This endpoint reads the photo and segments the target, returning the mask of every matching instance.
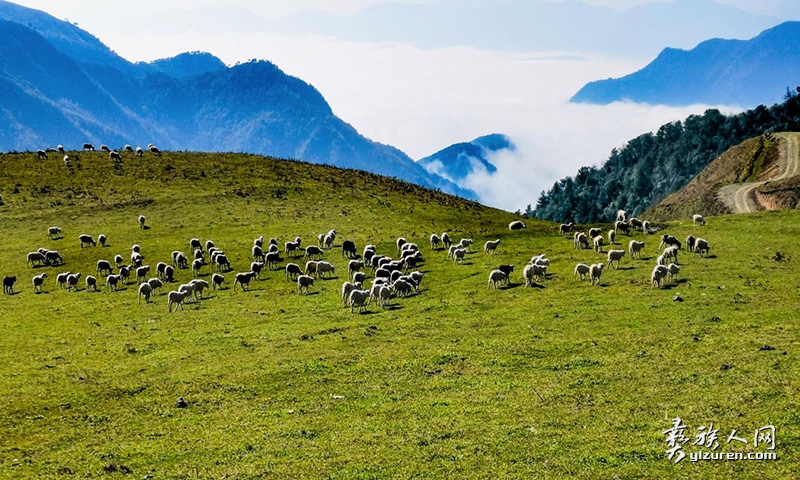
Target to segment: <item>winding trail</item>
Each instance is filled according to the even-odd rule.
[[[764,207],[758,202],[754,193],[757,188],[765,183],[800,175],[800,133],[779,133],[774,135],[782,140],[779,152],[779,162],[780,172],[775,176],[765,181],[729,185],[721,188],[718,194],[719,199],[732,209],[734,213],[752,213]]]

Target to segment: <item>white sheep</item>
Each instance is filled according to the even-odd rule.
[[[598,253],[604,253],[602,247],[604,243],[604,239],[603,239],[602,235],[597,235],[592,238],[593,248],[594,246],[594,251]]]
[[[124,260],[122,256],[123,255],[117,254],[114,258],[114,262],[117,267],[121,266]]]
[[[310,286],[314,285],[314,278],[310,276],[306,275],[301,275],[297,277],[297,281],[298,291],[301,295],[305,293],[307,294]]]
[[[342,288],[342,294],[343,306],[347,306],[349,300],[349,296],[351,292],[355,289],[361,290],[361,283],[352,283],[348,281],[343,283]]]
[[[582,263],[578,263],[575,268],[574,271],[574,276],[579,275],[580,275],[580,280],[584,282],[586,275],[590,273],[590,266]]]
[[[324,253],[322,249],[318,247],[313,245],[310,245],[306,247],[305,252],[304,258],[308,258],[310,259],[314,257],[320,258]]]
[[[670,282],[674,282],[674,281],[677,277],[680,271],[680,267],[677,264],[673,263],[669,263],[671,264],[667,265],[668,273]]]
[[[663,255],[659,255],[656,260],[656,265],[660,265],[663,266],[667,264],[667,260],[669,260],[662,254]]]
[[[646,234],[650,234],[651,232],[650,222],[645,220],[645,221],[642,222],[642,232]]]
[[[193,276],[200,276],[200,271],[204,263],[201,259],[195,259],[192,263],[192,270]]]
[[[523,270],[522,274],[525,281],[525,286],[528,287],[533,286],[534,280],[543,281],[546,277],[547,267],[542,265],[532,264],[527,264]]]
[[[694,214],[692,218],[694,226],[701,225],[701,226],[705,226],[706,225],[706,221],[702,214]]]
[[[452,258],[455,251],[459,249],[459,246],[457,245],[450,245],[452,246],[448,247],[448,258]]]
[[[137,146],[135,150],[135,154],[139,157],[142,157],[143,155],[143,149],[139,146]]]
[[[144,282],[150,270],[150,266],[148,265],[143,265],[145,266],[138,267],[136,270],[136,280],[137,284]]]
[[[68,275],[67,280],[68,290],[71,291],[74,289],[77,289],[78,282],[82,275],[79,271],[78,273]]]
[[[241,272],[236,274],[233,289],[235,293],[236,289],[236,285],[239,284],[242,286],[243,291],[248,291],[250,282],[255,276],[255,274],[252,270],[248,272]]]
[[[611,268],[614,268],[614,262],[618,263],[616,268],[619,268],[621,259],[625,256],[626,251],[621,249],[612,249],[607,252],[607,257],[608,263]]]
[[[318,261],[316,267],[316,273],[319,278],[324,278],[325,274],[335,274],[335,267],[331,263],[324,261]]]
[[[146,303],[150,303],[150,297],[152,293],[152,287],[147,283],[142,283],[138,289],[138,304],[141,304],[141,299],[143,295]]]
[[[62,232],[61,228],[60,228],[56,226],[52,226],[48,228],[48,233],[50,238],[53,239],[59,238]]]
[[[118,287],[119,282],[121,281],[121,277],[119,274],[115,275],[111,274],[106,277],[106,281],[105,285],[107,290],[116,291]]]
[[[697,238],[695,242],[695,248],[694,246],[695,253],[698,253],[702,257],[708,256],[710,248],[709,243],[706,239],[701,238]]]
[[[410,283],[400,279],[399,279],[392,283],[391,287],[392,289],[398,297],[404,297],[411,294],[413,290],[413,286]]]
[[[386,286],[380,285],[378,289],[377,295],[375,295],[377,303],[382,307],[380,308],[385,308],[388,302],[392,298],[392,293],[390,288]]]
[[[146,283],[150,285],[153,294],[155,294],[155,292],[163,287],[163,285],[162,281],[158,278],[154,277],[154,278],[149,279]]]
[[[87,275],[85,279],[86,290],[87,292],[92,291],[93,291],[97,292],[98,290],[96,277],[89,275]]]
[[[677,246],[673,245],[668,247],[663,251],[662,255],[665,259],[669,259],[670,258],[674,260],[674,263],[678,263],[678,254],[679,250]]]
[[[186,298],[190,294],[183,292],[176,291],[172,291],[168,293],[168,312],[172,312],[173,305],[176,305],[176,311],[178,306],[183,312],[184,308],[183,304]]]
[[[220,274],[216,273],[212,275],[211,280],[212,287],[214,290],[219,289],[220,289],[225,277]]]
[[[470,248],[473,242],[473,239],[462,238],[459,244],[460,248],[465,249],[470,252]]]
[[[106,245],[107,239],[106,235],[101,233],[101,234],[98,235],[98,241],[101,245],[103,247],[107,246]]]
[[[335,231],[334,233],[330,233],[326,235],[323,239],[323,248],[330,250],[332,248],[335,238]]]
[[[616,231],[615,229],[611,229],[608,233],[608,241],[610,245],[614,245],[617,243],[615,242],[616,236]]]
[[[144,229],[145,228],[145,224],[146,218],[143,214],[138,217],[138,221],[140,228]]]
[[[449,249],[452,244],[451,238],[447,232],[443,232],[441,236],[441,240],[444,247],[444,248]]]
[[[603,262],[598,264],[594,264],[590,266],[590,279],[591,285],[597,284],[599,287],[600,283],[600,279],[604,268]]]
[[[574,226],[574,222],[570,222],[565,224],[560,224],[559,229],[559,233],[562,235],[568,235],[572,230]]]
[[[668,268],[664,265],[656,265],[653,270],[651,274],[651,288],[660,288],[663,280],[668,274],[669,272]]]
[[[641,253],[644,247],[645,247],[645,243],[634,240],[630,240],[628,249],[629,255],[632,260],[637,257],[641,258]]]
[[[288,263],[285,268],[286,276],[287,280],[295,281],[299,275],[303,275],[303,271],[300,266],[294,263]]]
[[[358,308],[358,312],[360,312],[368,306],[371,295],[371,291],[367,290],[352,290],[350,293],[349,302],[348,302],[351,308],[351,312],[353,314],[354,308]]]
[[[457,248],[453,253],[454,264],[459,264],[463,263],[463,260],[467,252],[467,250],[463,248]]]
[[[67,284],[67,279],[71,273],[71,272],[67,271],[56,275],[56,283],[60,289],[62,289],[66,288]]]
[[[363,283],[366,279],[366,274],[363,272],[355,272],[352,277],[352,282],[355,283]]]
[[[620,221],[625,222],[627,219],[627,213],[625,210],[619,209],[616,216],[616,221]]]
[[[348,263],[348,278],[352,278],[353,274],[360,271],[364,266],[364,265],[363,261],[357,260],[350,260]]]
[[[255,274],[255,278],[260,280],[260,274],[265,264],[262,262],[252,262],[251,265],[251,272],[252,270]]]
[[[196,298],[198,299],[202,298],[202,294],[205,289],[209,287],[209,285],[207,281],[200,279],[194,279],[189,282],[194,286],[194,293]]]
[[[436,233],[432,233],[430,237],[430,241],[431,249],[435,249],[439,247],[441,244],[441,238]]]
[[[589,243],[588,238],[585,233],[581,232],[576,232],[574,239],[574,247],[577,249],[583,249],[589,247]]]
[[[525,228],[527,228],[527,225],[521,221],[518,220],[510,222],[509,226],[508,226],[510,230],[514,231],[515,230],[519,230]]]
[[[26,266],[29,262],[32,267],[36,267],[38,265],[42,265],[45,261],[45,255],[40,252],[31,252],[27,254],[26,261]]]
[[[496,249],[500,242],[500,239],[498,239],[494,241],[489,241],[485,242],[484,249],[484,254],[495,253]]]
[[[188,294],[188,298],[191,300],[193,296],[195,289],[195,285],[191,283],[186,283],[188,284],[183,284],[179,286],[178,290],[179,292]]]
[[[47,277],[47,273],[43,273],[41,274],[33,277],[32,280],[33,287],[34,291],[34,293],[39,292],[43,292],[43,286],[44,282]]]

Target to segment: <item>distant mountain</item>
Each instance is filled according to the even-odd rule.
[[[688,48],[708,38],[746,38],[779,23],[779,19],[751,14],[734,7],[709,0],[680,0],[668,2],[653,2],[622,10],[592,5],[577,1],[524,0],[486,1],[437,0],[422,2],[384,2],[371,5],[349,15],[339,15],[318,10],[303,10],[256,26],[249,22],[243,27],[294,34],[321,34],[352,41],[409,43],[425,48],[439,48],[455,46],[471,46],[483,49],[518,51],[590,52],[619,55],[654,55],[666,45]],[[201,20],[203,27],[212,29],[219,18],[218,12],[211,10],[207,16],[197,11],[192,20]]]
[[[126,144],[141,145],[152,143],[164,149],[247,152],[366,170],[474,199],[478,195],[427,171],[398,149],[369,140],[334,114],[320,92],[300,79],[287,75],[271,62],[257,61],[227,67],[213,55],[196,52],[148,63],[134,64],[118,56],[92,36],[70,23],[58,20],[45,13],[0,0],[0,86],[0,150],[32,150],[61,144],[70,149],[79,148],[84,142],[101,143],[118,148]]]
[[[515,151],[516,147],[507,136],[500,134],[492,134],[474,139],[470,142],[458,143],[450,146],[418,161],[427,171],[443,177],[457,184],[461,184],[471,173],[480,172],[492,174],[498,170],[488,158],[493,154],[503,150]]]
[[[589,83],[574,95],[570,101],[580,103],[606,104],[616,101],[628,100],[641,103],[683,106],[694,104],[729,105],[752,107],[762,104],[770,104],[780,101],[789,86],[793,88],[800,83],[800,22],[786,22],[763,32],[749,41],[713,39],[703,42],[690,51],[667,48],[656,59],[640,71],[618,79],[601,80]]]

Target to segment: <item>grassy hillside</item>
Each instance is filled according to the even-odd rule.
[[[777,164],[779,155],[778,141],[775,137],[762,135],[748,140],[731,148],[714,160],[684,187],[678,191],[668,196],[657,205],[641,215],[645,218],[661,221],[689,218],[695,213],[707,215],[719,215],[731,213],[731,209],[718,199],[718,192],[721,187],[729,184],[763,180],[770,177],[766,173],[775,174],[771,171]]]
[[[37,161],[32,154],[0,155],[1,186],[0,275],[18,275],[17,294],[0,296],[3,333],[0,337],[0,472],[12,478],[109,475],[121,478],[273,477],[278,478],[624,478],[721,477],[787,478],[793,475],[800,445],[798,341],[797,212],[772,212],[748,216],[709,218],[707,227],[693,228],[688,221],[669,224],[667,230],[681,238],[692,232],[710,240],[712,257],[702,259],[682,252],[680,281],[666,289],[652,289],[648,283],[659,239],[648,236],[644,261],[624,259],[621,270],[606,270],[599,288],[573,278],[574,263],[605,261],[601,254],[573,249],[571,240],[559,237],[553,224],[532,220],[524,231],[509,232],[511,214],[367,173],[250,156],[166,153],[163,158],[127,159],[120,167],[109,164],[105,154],[83,154],[71,174],[57,160]],[[278,271],[268,273],[247,292],[232,291],[232,273],[227,274],[226,288],[169,315],[163,294],[147,305],[137,305],[134,284],[114,293],[58,290],[52,277],[65,270],[93,273],[96,260],[129,255],[131,244],[139,243],[148,264],[167,260],[174,249],[189,251],[189,238],[212,239],[227,252],[236,271],[248,270],[251,243],[259,234],[285,241],[300,235],[305,245],[333,227],[340,235],[326,257],[336,265],[338,278],[318,281],[306,297]],[[371,305],[367,314],[351,314],[339,297],[345,263],[341,256],[342,239],[376,244],[379,253],[396,254],[394,240],[400,235],[420,244],[425,258],[423,290],[410,298],[394,299],[386,312]],[[691,444],[699,427],[714,423],[723,452],[763,450],[751,446],[754,429],[771,423],[777,427],[777,461],[689,462],[688,453],[704,450]],[[473,237],[477,246],[461,267],[427,245],[429,233],[447,231],[455,238]],[[666,457],[665,431],[677,416],[688,426],[687,458],[675,466]],[[535,289],[521,286],[522,265],[536,253],[546,253],[552,262],[548,279]],[[25,254],[39,247],[58,249],[66,259],[65,267],[26,268]],[[487,289],[488,272],[501,262],[517,265],[510,289]],[[80,248],[77,235],[106,233],[110,247]],[[51,274],[43,294],[34,294],[29,278],[43,271]],[[484,240],[502,239],[495,256],[480,253]],[[724,443],[733,428],[750,442],[745,446]],[[47,239],[50,224],[66,231],[63,240]],[[137,228],[139,214],[146,214],[149,230]],[[180,269],[177,279],[188,282],[191,272]],[[179,395],[188,401],[187,409],[174,406]]]

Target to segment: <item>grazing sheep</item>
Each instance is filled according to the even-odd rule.
[[[608,241],[610,245],[614,245],[617,243],[615,242],[616,236],[616,230],[614,229],[608,231]]]
[[[83,146],[83,150],[86,151],[95,151],[95,150],[94,146],[90,143],[84,143]]]
[[[390,275],[390,282],[394,282],[396,281],[403,276],[403,272],[399,271],[392,271]]]
[[[207,240],[205,244],[206,251],[210,253],[208,254],[212,253],[209,251],[214,248],[215,248],[215,244],[213,240]]]
[[[600,278],[602,274],[604,266],[601,262],[598,264],[594,264],[590,266],[590,277],[591,285],[597,284],[599,287],[600,283]]]
[[[141,266],[143,261],[143,258],[141,254],[134,251],[131,255],[130,259],[131,263],[132,263],[137,267]]]
[[[576,232],[574,239],[574,245],[576,249],[584,249],[589,247],[589,242],[587,237],[585,233],[581,232]]]
[[[122,256],[118,254],[116,256],[115,254],[114,261],[115,265],[118,267],[122,264],[124,260]]]
[[[602,235],[597,235],[593,237],[592,236],[593,247],[595,252],[599,253],[603,253],[603,249],[602,248],[604,241]]]
[[[314,257],[320,258],[323,254],[324,253],[322,249],[316,246],[310,245],[306,247],[305,252],[304,258],[308,258],[310,259]]]
[[[136,269],[136,280],[137,284],[144,282],[146,277],[150,271],[150,266],[148,265],[144,265],[146,266],[141,266]]]
[[[285,242],[285,247],[284,251],[286,256],[288,257],[290,253],[294,254],[300,247],[300,243],[296,241],[294,242]]]
[[[98,237],[98,241],[101,245],[102,247],[106,247],[107,238],[105,234],[99,234]]]
[[[45,260],[44,258],[44,254],[39,252],[30,252],[27,257],[26,265],[30,263],[32,268],[43,264]]]
[[[318,238],[317,236],[318,241],[318,245],[321,249],[323,246],[324,242],[325,234],[318,234]]]
[[[521,221],[516,220],[518,221],[512,221],[509,225],[509,229],[513,231],[515,230],[519,230],[525,228],[527,228],[526,224]]]
[[[323,242],[322,247],[325,249],[331,249],[336,236],[335,233],[330,233],[330,232],[323,237]]]
[[[59,265],[65,263],[63,257],[56,251],[47,251],[44,255],[44,263],[53,266]]]
[[[304,273],[306,275],[311,275],[316,274],[318,261],[307,261],[305,266]]]
[[[630,257],[632,260],[637,257],[641,258],[641,253],[644,247],[645,247],[645,243],[634,240],[629,241],[629,247],[628,249]]]
[[[602,229],[598,227],[594,227],[590,229],[588,233],[588,237],[592,239],[601,234]]]
[[[185,269],[188,268],[188,262],[187,258],[183,253],[179,253],[175,259],[177,263],[177,267],[181,269]]]
[[[81,248],[91,245],[96,247],[96,243],[95,241],[90,235],[86,234],[82,234],[78,237],[79,239]]]
[[[97,260],[97,267],[95,270],[96,274],[102,277],[104,272],[108,276],[115,270],[111,267],[111,263],[107,260]]]
[[[402,237],[398,237],[400,238],[397,238],[396,243],[398,253],[399,255],[401,251],[404,244],[405,245],[407,242],[406,238]]]
[[[575,268],[574,271],[574,276],[579,275],[580,275],[580,280],[584,282],[586,275],[590,273],[590,266],[582,263],[578,263]]]
[[[686,243],[687,250],[690,252],[694,252],[695,250],[696,238],[692,235],[688,235],[685,241]]]
[[[212,288],[215,290],[219,288],[221,289],[221,286],[223,282],[225,277],[220,274],[216,273],[212,275],[211,280]]]
[[[324,278],[325,274],[335,274],[335,267],[331,263],[324,261],[319,261],[316,266],[316,270],[318,278]]]
[[[614,268],[614,262],[618,263],[616,268],[619,268],[621,259],[625,256],[626,251],[621,249],[612,249],[607,252],[608,265],[612,268]]]
[[[359,260],[350,260],[348,263],[348,278],[352,278],[353,274],[360,271],[364,266],[363,262]]]
[[[135,154],[139,157],[141,158],[143,155],[143,149],[139,146],[137,146],[135,150]]]
[[[664,234],[661,238],[661,242],[659,246],[659,250],[660,249],[665,246],[676,246],[679,250],[681,247],[681,242],[675,237],[671,235]]]
[[[232,268],[230,264],[229,260],[225,254],[221,253],[216,255],[215,259],[217,271],[230,271]]]
[[[560,224],[559,229],[559,234],[564,235],[565,235],[569,234],[572,230],[574,226],[574,222],[570,222],[565,224]]]
[[[373,272],[378,268],[384,263],[384,259],[385,259],[389,258],[382,255],[374,255],[371,260],[371,261],[370,265]],[[391,259],[390,259],[386,261],[391,261]]]
[[[416,243],[406,242],[401,248],[401,255],[410,254],[412,254],[420,250]]]
[[[265,236],[261,235],[255,239],[253,245],[259,247],[259,248],[263,248],[264,237]]]
[[[275,269],[279,264],[282,260],[279,252],[270,252],[265,255],[265,263],[267,267],[271,270]]]
[[[344,282],[342,286],[342,294],[343,306],[347,306],[349,298],[350,293],[355,289],[361,290],[361,284],[359,283]]]
[[[420,261],[421,261],[421,257],[417,251],[417,254],[406,257],[403,261],[403,267],[406,271],[411,269],[415,269]]]
[[[92,291],[93,291],[97,292],[98,290],[96,277],[89,275],[87,275],[85,279],[86,290],[87,292]]]
[[[709,244],[707,240],[702,238],[698,238],[695,243],[695,253],[699,253],[702,258],[708,256],[710,248]]]
[[[16,276],[4,276],[3,281],[3,294],[14,294],[13,287],[16,282],[17,278]]]
[[[146,218],[143,214],[138,217],[138,221],[140,228],[144,229],[145,228],[145,224]]]
[[[642,230],[643,225],[643,221],[635,217],[631,217],[628,222],[633,228]]]
[[[532,264],[527,264],[523,270],[523,278],[525,279],[525,283],[526,287],[531,287],[535,280],[537,280],[542,283],[546,278],[547,267],[542,265]]]
[[[489,241],[485,242],[484,249],[484,254],[495,253],[496,249],[500,242],[500,239],[498,239],[494,241]]]
[[[287,280],[295,281],[299,275],[303,275],[303,272],[300,266],[294,263],[288,263],[285,268],[286,276]]]
[[[371,296],[371,291],[367,290],[351,290],[349,300],[348,302],[351,307],[351,313],[353,313],[355,307],[357,308],[359,313],[369,305],[369,301]]]
[[[533,265],[537,265],[547,267],[549,267],[550,263],[549,259],[545,258],[544,254],[539,254],[541,255],[533,256],[529,263]]]
[[[251,265],[251,271],[255,273],[255,277],[256,279],[260,279],[260,274],[265,264],[262,262],[252,262]]]
[[[391,271],[385,268],[378,268],[375,272],[375,278],[383,278],[390,279],[391,275]]]
[[[168,293],[168,312],[172,312],[173,305],[176,305],[176,312],[178,306],[183,312],[184,308],[183,304],[186,298],[190,294],[186,293],[177,291],[172,291]]]
[[[66,152],[65,151],[64,146],[59,144],[56,149],[58,152],[62,154]]]
[[[462,264],[465,256],[467,252],[467,250],[463,248],[458,248],[453,252],[453,256],[454,264]]]
[[[148,151],[156,156],[161,157],[162,154],[161,153],[160,149],[154,145],[148,145]]]
[[[156,271],[157,277],[163,280],[164,278],[167,265],[165,262],[158,262],[156,266]]]
[[[130,277],[130,272],[131,268],[134,268],[131,266],[121,266],[119,269],[119,273],[118,275],[121,281],[122,281],[126,284],[127,284]]]
[[[512,264],[505,264],[498,266],[498,268],[497,269],[501,271],[506,275],[507,279],[510,278],[511,273],[514,271],[514,265]],[[416,272],[412,272],[412,276]]]
[[[452,242],[448,233],[444,232],[441,236],[441,240],[443,245],[445,249],[449,249],[452,244]]]
[[[60,289],[62,289],[66,287],[67,283],[67,279],[71,273],[72,272],[65,272],[58,274],[56,277],[56,283]]]
[[[619,209],[616,216],[616,221],[620,221],[625,222],[627,218],[627,213],[625,210]]]
[[[150,285],[153,294],[155,294],[155,292],[163,287],[163,285],[162,281],[158,278],[153,278],[149,279],[146,283]]]
[[[73,289],[77,289],[78,282],[82,275],[79,271],[78,273],[68,275],[67,280],[67,285],[68,291],[72,291]]]
[[[106,290],[109,290],[116,291],[118,287],[118,285],[121,279],[120,275],[115,275],[111,274],[113,275],[108,275],[106,278]]]
[[[692,217],[694,226],[701,225],[701,226],[705,226],[706,225],[706,221],[703,215],[698,214],[694,214]]]
[[[473,242],[473,239],[462,238],[459,244],[460,248],[470,251],[470,247]]]
[[[667,257],[664,257],[666,256],[662,254],[657,257],[656,262],[657,265],[666,265],[667,263]]]
[[[663,251],[662,255],[665,259],[672,258],[674,261],[674,263],[679,263],[678,260],[678,251],[679,253],[678,247],[673,245],[668,247]]]
[[[430,235],[430,241],[431,249],[435,250],[436,249],[441,245],[441,238],[435,233]]]
[[[164,281],[167,282],[172,282],[174,281],[174,277],[175,269],[172,265],[167,265],[164,272]]]
[[[355,272],[352,277],[352,282],[355,283],[363,283],[366,279],[366,274],[362,272]]]
[[[616,221],[615,224],[614,229],[623,233],[626,235],[630,235],[630,224],[624,221]]]
[[[508,281],[508,277],[502,270],[497,269],[491,271],[489,277],[487,284],[487,288],[490,286],[494,286],[494,289],[497,289],[499,283],[504,283]]]
[[[309,289],[314,283],[314,278],[310,276],[306,275],[301,275],[297,277],[297,282],[298,290],[299,294],[307,294]]]
[[[376,299],[377,303],[382,307],[380,308],[385,308],[392,296],[392,292],[390,288],[382,285],[378,287],[377,295],[373,295]]]
[[[109,152],[111,151],[109,147],[107,145],[103,144],[100,147],[101,151],[104,152]]]
[[[357,257],[357,250],[356,246],[354,242],[350,240],[345,240],[342,245],[342,256],[346,258],[353,258]]]
[[[645,220],[645,221],[642,222],[642,232],[646,234],[650,234],[651,232],[650,222]]]
[[[204,263],[201,259],[195,259],[192,263],[192,270],[193,276],[200,276],[200,271]]]
[[[255,276],[255,274],[252,270],[248,272],[241,272],[236,274],[234,283],[233,287],[234,293],[236,290],[236,285],[239,284],[242,286],[242,291],[248,291],[250,282]]]
[[[202,298],[202,294],[204,290],[210,286],[207,281],[200,279],[195,279],[190,282],[194,287],[195,298],[198,299]]]
[[[48,233],[50,238],[53,239],[59,238],[62,232],[61,228],[60,228],[56,226],[52,226],[48,228]]]
[[[660,265],[656,265],[652,272],[651,277],[651,288],[660,288],[664,278],[668,275],[669,271],[667,266],[658,264]]]
[[[152,287],[147,283],[142,283],[138,289],[138,304],[141,304],[141,299],[144,295],[146,304],[150,302],[150,297],[152,293]]]
[[[391,288],[398,297],[405,297],[413,293],[414,287],[410,283],[400,279],[399,279],[391,284]]]
[[[669,280],[672,284],[677,277],[680,271],[680,267],[676,264],[674,263],[670,263],[667,267],[668,270]]]
[[[112,161],[116,162],[120,162],[122,161],[122,157],[120,153],[115,151],[110,151],[109,154],[109,160]]]
[[[33,277],[32,281],[34,293],[40,292],[39,293],[43,292],[43,286],[44,282],[47,277],[47,273],[43,273]]]
[[[132,153],[133,151],[133,149],[131,145],[130,144],[126,144],[123,148],[123,150],[129,153]]]

